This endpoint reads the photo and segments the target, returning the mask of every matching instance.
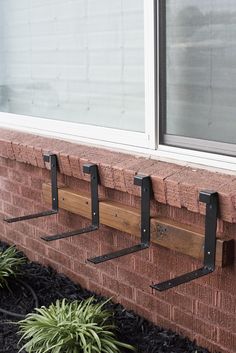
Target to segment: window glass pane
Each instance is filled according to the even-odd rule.
[[[236,0],[166,0],[166,69],[167,73],[166,84],[166,93],[167,97],[166,112],[167,118],[165,132],[169,134],[229,143],[235,143],[236,121]]]
[[[144,131],[144,33],[143,0],[11,0],[0,0],[0,111],[12,113],[102,126],[137,131]]]

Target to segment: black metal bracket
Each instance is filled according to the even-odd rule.
[[[83,166],[83,172],[87,174],[90,174],[91,178],[91,209],[92,223],[90,226],[73,231],[62,233],[57,234],[50,236],[44,236],[40,238],[48,242],[62,239],[87,233],[97,230],[99,227],[99,207],[98,186],[99,178],[98,173],[98,169],[97,165],[93,164],[87,164]]]
[[[219,208],[218,193],[209,191],[201,191],[199,197],[200,202],[206,203],[205,233],[204,258],[204,263],[202,268],[196,270],[177,277],[161,283],[155,285],[151,285],[151,287],[159,291],[164,291],[182,284],[186,283],[203,276],[207,275],[211,273],[215,270],[216,242],[217,217]]]
[[[5,222],[9,223],[13,223],[32,219],[48,216],[53,215],[58,213],[58,196],[57,175],[57,156],[54,154],[49,154],[44,154],[43,157],[44,161],[50,163],[51,173],[51,180],[52,200],[52,209],[47,211],[44,211],[39,213],[27,215],[19,217],[11,218],[4,219]]]
[[[93,263],[97,264],[117,258],[148,248],[150,245],[150,207],[151,185],[151,181],[149,176],[138,175],[134,177],[134,184],[141,187],[141,242],[134,246],[120,250],[100,256],[93,258],[87,260]]]

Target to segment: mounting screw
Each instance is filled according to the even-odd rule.
[[[146,229],[143,229],[144,234],[146,231]]]
[[[95,217],[96,213],[96,212],[94,212],[93,214]]]

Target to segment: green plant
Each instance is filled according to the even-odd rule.
[[[5,286],[7,286],[7,281],[10,276],[16,277],[18,273],[19,267],[20,266],[26,262],[25,258],[21,256],[19,256],[19,252],[17,250],[13,245],[5,250],[1,251],[0,249],[0,286],[1,288]]]
[[[36,309],[36,313],[28,314],[26,318],[19,322],[20,328],[19,332],[22,336],[20,340],[26,341],[20,351],[25,350],[30,353],[103,353],[116,353],[120,352],[120,347],[135,350],[132,346],[120,342],[116,340],[114,332],[115,327],[111,322],[112,314],[103,307],[107,302],[96,304],[93,297],[80,302],[78,301],[69,302],[64,299],[61,301],[57,300],[55,304],[51,304],[48,308],[44,307]]]

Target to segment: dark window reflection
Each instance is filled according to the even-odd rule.
[[[167,73],[167,114],[166,133],[170,134],[230,143],[235,143],[236,121],[236,0],[166,0],[166,19]]]

